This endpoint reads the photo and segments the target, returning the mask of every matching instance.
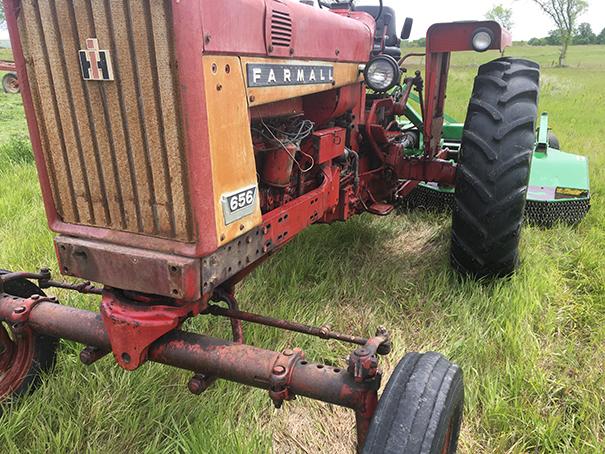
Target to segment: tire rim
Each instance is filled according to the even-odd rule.
[[[18,79],[13,77],[9,77],[6,82],[6,86],[5,87],[7,92],[13,94],[18,93],[19,91],[19,86]]]
[[[4,400],[8,397],[20,387],[26,379],[31,368],[34,354],[34,338],[32,332],[26,329],[18,337],[6,322],[0,322],[0,401]]]

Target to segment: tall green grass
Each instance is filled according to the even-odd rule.
[[[418,212],[381,218],[364,215],[343,224],[311,227],[237,288],[243,309],[318,325],[329,323],[337,330],[362,334],[372,333],[378,325],[386,325],[393,334],[395,350],[383,363],[389,372],[406,351],[438,350],[463,366],[466,383],[466,413],[460,451],[470,453],[499,452],[602,453],[605,445],[605,388],[603,369],[605,362],[605,175],[605,155],[601,149],[605,131],[605,45],[571,48],[568,69],[551,68],[557,49],[524,47],[510,49],[509,54],[536,59],[543,65],[541,108],[551,114],[551,123],[564,148],[590,157],[594,208],[578,228],[559,226],[549,230],[528,227],[523,231],[521,269],[511,279],[485,284],[460,279],[448,265],[449,217]],[[0,452],[152,452],[254,453],[259,452],[352,452],[354,419],[348,411],[302,399],[286,404],[284,410],[274,410],[266,393],[222,381],[198,398],[185,391],[189,374],[151,363],[134,373],[123,372],[108,357],[88,368],[78,362],[76,344],[62,342],[56,371],[34,395],[11,408],[0,417]],[[35,170],[26,152],[30,149],[20,138],[26,132],[18,97],[0,96],[0,172],[0,265],[14,269],[32,269],[44,265],[55,266],[51,234],[47,230]],[[351,347],[257,326],[245,325],[247,341],[262,348],[302,347],[310,358],[341,366]],[[478,64],[498,56],[471,54],[454,55],[447,110],[462,120]],[[226,320],[199,318],[188,323],[187,329],[225,337],[230,332]],[[94,309],[97,299],[58,292],[64,303]]]

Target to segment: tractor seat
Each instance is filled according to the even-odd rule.
[[[376,34],[374,38],[374,49],[372,52],[372,56],[378,55],[382,53],[389,55],[396,59],[401,58],[400,40],[398,36],[395,17],[396,17],[394,9],[386,6],[382,8],[382,12],[376,23]],[[380,6],[370,5],[355,6],[355,11],[363,11],[375,18],[379,14]],[[380,46],[382,39],[382,35],[385,25],[387,27],[384,52],[381,52]]]

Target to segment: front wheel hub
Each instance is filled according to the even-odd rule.
[[[35,342],[34,335],[28,330],[23,330],[17,335],[13,330],[6,322],[0,322],[0,402],[21,388],[30,374],[34,366],[33,362],[35,349]]]

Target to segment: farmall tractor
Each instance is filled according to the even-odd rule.
[[[464,22],[433,25],[427,33],[426,72],[407,76],[393,11],[381,5],[355,7],[349,3],[315,6],[288,0],[4,0],[49,227],[56,233],[55,248],[61,274],[82,279],[81,284],[54,280],[48,268],[33,272],[2,272],[0,279],[0,395],[5,401],[26,394],[53,365],[59,338],[84,344],[80,359],[88,366],[111,352],[119,366],[132,372],[151,360],[191,371],[189,391],[199,394],[220,378],[267,390],[276,407],[300,395],[355,410],[360,452],[454,453],[462,420],[463,386],[461,369],[437,353],[408,353],[396,367],[378,400],[382,376],[377,359],[391,350],[389,333],[382,328],[369,339],[243,311],[235,299],[236,284],[310,225],[343,221],[364,212],[385,216],[421,183],[456,189],[451,256],[454,267],[467,276],[486,278],[509,275],[518,264],[518,246],[536,138],[539,67],[528,60],[502,58],[479,67],[465,125],[458,128],[460,146],[448,148],[444,105],[451,52],[503,49],[512,39],[496,22]],[[356,345],[341,368],[314,363],[298,348],[272,352],[244,344],[242,320]],[[180,330],[184,322],[194,316],[229,318],[234,339],[224,340]],[[101,298],[99,313],[65,306],[44,291],[51,288],[69,289]],[[407,104],[413,95],[420,103],[417,115]],[[401,37],[408,38],[412,21],[407,19]]]
[[[16,94],[20,92],[18,78],[17,76],[15,63],[11,61],[0,60],[0,72],[6,72],[2,77],[1,81],[3,92],[11,94]]]

